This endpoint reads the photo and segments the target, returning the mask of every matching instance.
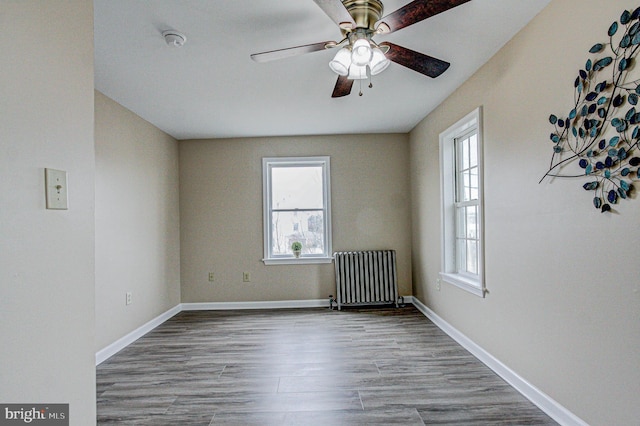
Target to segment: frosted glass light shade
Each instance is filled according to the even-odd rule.
[[[341,48],[337,53],[334,58],[329,64],[329,66],[333,71],[339,75],[346,76],[349,74],[349,67],[351,63],[351,52],[346,48]]]
[[[367,77],[367,67],[366,65],[362,66],[359,66],[355,64],[352,64],[349,69],[348,79],[355,79],[353,80],[366,79]]]
[[[376,47],[376,48],[372,49],[372,58],[370,64],[371,75],[376,75],[380,73],[386,69],[390,65],[390,60],[388,60],[380,49]]]
[[[370,44],[368,40],[364,39],[357,39],[353,45],[351,56],[352,63],[359,66],[363,66],[369,64],[372,58],[373,53]]]

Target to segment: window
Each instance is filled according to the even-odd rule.
[[[483,273],[483,238],[482,163],[481,108],[478,108],[445,131],[440,136],[441,186],[442,208],[442,262],[440,279],[483,297],[486,291]]]
[[[264,264],[303,263],[331,263],[330,178],[330,157],[299,157],[297,158],[263,158],[264,251]],[[295,257],[291,248],[292,243],[297,241],[303,245],[299,259]]]

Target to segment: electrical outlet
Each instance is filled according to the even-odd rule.
[[[243,282],[249,282],[251,281],[251,277],[250,272],[245,272],[247,271],[243,272]]]
[[[436,287],[437,291],[440,291],[441,289],[441,280],[439,277],[436,281]]]
[[[128,305],[132,304],[132,294],[131,292],[127,292],[126,295],[126,305]]]
[[[209,272],[208,274],[208,278],[209,282],[214,282],[214,272]]]

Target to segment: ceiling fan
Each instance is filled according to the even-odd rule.
[[[471,0],[415,0],[395,11],[381,18],[384,8],[381,0],[313,0],[339,27],[343,37],[339,42],[329,41],[252,54],[251,58],[257,62],[265,62],[333,48],[340,48],[328,66],[339,75],[332,94],[333,98],[350,95],[354,80],[366,79],[383,71],[392,61],[413,70],[433,78],[437,77],[448,69],[449,63],[389,42],[377,43],[373,41],[373,36],[391,33],[458,6]]]

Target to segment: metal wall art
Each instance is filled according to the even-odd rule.
[[[575,92],[574,97],[575,105],[564,118],[552,114],[548,119],[555,129],[549,136],[554,145],[549,169],[539,182],[549,177],[585,178],[583,189],[594,192],[593,205],[603,213],[612,211],[612,205],[630,197],[634,190],[633,182],[640,180],[640,89],[640,79],[632,77],[637,70],[635,58],[640,48],[640,7],[633,11],[624,11],[619,19],[608,28],[608,43],[597,43],[588,51],[593,55],[580,70],[574,84]],[[577,164],[581,170],[566,172],[567,166]]]

